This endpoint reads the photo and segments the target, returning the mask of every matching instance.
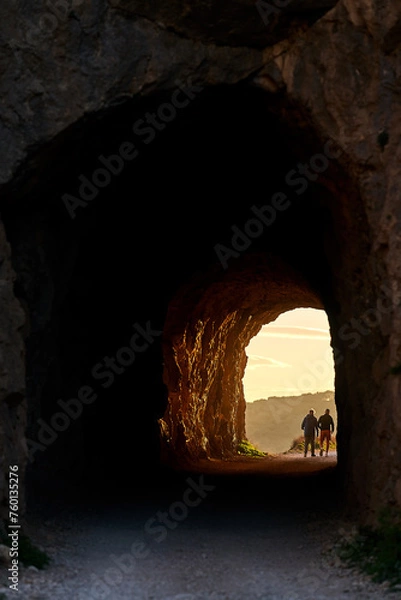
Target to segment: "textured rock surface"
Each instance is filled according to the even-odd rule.
[[[203,42],[226,46],[239,46],[263,48],[267,45],[275,43],[289,35],[291,31],[314,21],[335,5],[336,0],[299,0],[296,4],[291,6],[291,0],[269,4],[262,2],[258,11],[257,4],[246,0],[237,0],[226,5],[218,5],[210,0],[204,0],[194,3],[187,0],[175,0],[167,4],[161,4],[156,0],[149,2],[145,0],[117,0],[112,4],[118,9],[134,16],[142,15],[151,20],[160,23],[182,36],[192,39],[199,39]]]
[[[170,391],[169,406],[164,419],[164,439],[181,455],[190,458],[209,453],[223,456],[232,451],[244,428],[241,379],[245,365],[243,348],[261,325],[289,307],[320,305],[327,310],[337,355],[336,395],[339,423],[339,466],[348,485],[349,498],[368,510],[387,504],[401,504],[401,442],[400,375],[389,371],[401,364],[401,308],[400,144],[399,137],[401,76],[399,39],[401,14],[397,5],[386,6],[379,0],[304,3],[306,12],[284,7],[267,27],[252,3],[238,2],[220,10],[207,1],[193,5],[178,1],[171,4],[99,0],[90,4],[77,1],[58,3],[58,11],[21,1],[0,9],[2,27],[0,60],[2,107],[0,139],[3,157],[0,167],[0,178],[10,203],[15,193],[28,201],[50,153],[45,144],[96,114],[100,123],[103,114],[132,98],[149,97],[155,92],[176,89],[177,83],[190,80],[206,88],[247,82],[266,91],[266,106],[284,122],[293,152],[305,163],[331,139],[342,152],[320,176],[320,202],[329,218],[319,251],[326,255],[329,272],[322,276],[317,268],[305,274],[298,264],[267,272],[250,261],[242,275],[239,265],[225,278],[215,278],[212,269],[197,283],[180,285],[168,310],[165,334],[166,382]],[[5,281],[1,331],[10,350],[4,354],[3,414],[4,433],[0,440],[5,463],[10,459],[12,447],[21,465],[25,464],[22,432],[24,424],[22,341],[19,332],[23,316],[12,294],[12,276],[8,266],[8,245],[1,243]],[[268,286],[271,305],[263,306]]]
[[[62,18],[47,10],[21,2],[8,9],[3,19],[3,48],[0,68],[2,73],[0,93],[3,99],[1,133],[4,155],[1,167],[0,182],[7,182],[17,167],[26,157],[28,148],[46,142],[85,115],[106,109],[136,95],[146,95],[156,90],[177,88],[176,81],[186,82],[189,76],[210,84],[235,83],[260,68],[262,56],[259,51],[246,48],[229,48],[212,44],[205,45],[198,41],[175,35],[161,22],[135,16],[109,5],[105,0],[99,0],[91,4],[75,2]]]
[[[232,84],[248,77],[263,65],[263,48],[287,36],[292,29],[303,29],[334,5],[334,0],[317,0],[298,2],[296,12],[290,4],[287,10],[276,10],[266,25],[252,2],[241,0],[227,6],[217,7],[212,2],[192,3],[180,1],[169,4],[131,0],[97,0],[89,5],[81,0],[60,0],[42,7],[20,0],[11,7],[3,7],[0,33],[1,55],[0,61],[2,106],[1,139],[5,151],[0,170],[0,184],[9,181],[16,169],[27,156],[27,149],[50,140],[58,133],[85,115],[106,109],[136,95],[146,95],[156,90],[176,88],[177,80],[186,82],[189,76],[207,85]]]
[[[290,47],[281,46],[266,52],[270,57],[266,71],[296,104],[305,108],[311,121],[320,134],[335,141],[344,151],[340,161],[358,188],[369,228],[369,245],[367,255],[360,259],[361,277],[345,276],[346,286],[339,284],[337,290],[341,311],[333,336],[336,345],[344,346],[344,339],[337,339],[341,326],[366,314],[373,324],[365,326],[355,349],[351,349],[337,370],[337,402],[343,409],[341,420],[345,455],[354,457],[348,475],[362,505],[376,506],[382,503],[397,501],[395,484],[401,477],[399,468],[401,457],[399,418],[399,377],[389,373],[390,367],[400,364],[401,353],[400,338],[400,231],[399,170],[401,147],[397,133],[400,116],[400,49],[396,34],[401,26],[399,7],[392,6],[388,13],[378,1],[346,2],[340,3]],[[349,213],[348,218],[355,221],[351,199],[348,199]],[[361,416],[366,435],[361,431]],[[344,264],[345,272],[349,271],[349,265]]]

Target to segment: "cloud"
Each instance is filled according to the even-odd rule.
[[[257,335],[261,337],[276,338],[299,339],[303,339],[325,341],[330,341],[330,334],[328,330],[318,328],[294,326],[288,327],[268,325]]]
[[[247,368],[252,370],[260,367],[267,368],[265,367],[286,368],[291,367],[291,365],[287,363],[268,357],[257,355],[252,354],[248,356]]]

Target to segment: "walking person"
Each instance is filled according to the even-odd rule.
[[[319,435],[318,422],[314,414],[315,413],[314,409],[310,409],[309,413],[304,418],[302,422],[301,427],[304,431],[305,444],[304,449],[304,456],[307,456],[308,447],[310,444],[311,450],[311,456],[316,456],[315,451],[315,432],[317,437]]]
[[[323,456],[323,450],[324,442],[326,442],[326,456],[328,456],[329,447],[331,438],[331,434],[333,433],[335,428],[333,419],[330,414],[330,409],[326,409],[324,415],[321,415],[318,420],[318,426],[320,429],[320,456]]]

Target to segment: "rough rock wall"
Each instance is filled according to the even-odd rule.
[[[360,192],[369,230],[370,248],[359,264],[362,272],[358,278],[352,277],[347,264],[341,269],[346,285],[342,285],[340,278],[336,287],[341,309],[336,317],[335,344],[345,347],[340,331],[353,318],[367,317],[368,323],[359,334],[358,341],[338,367],[336,384],[338,402],[344,406],[342,421],[344,446],[342,459],[348,459],[347,472],[350,494],[356,494],[361,505],[367,507],[396,503],[401,504],[401,442],[399,389],[401,377],[389,371],[401,363],[401,324],[400,297],[401,281],[400,164],[401,146],[399,137],[401,76],[399,35],[401,24],[400,6],[387,5],[377,0],[363,0],[356,2],[346,0],[341,2],[307,32],[291,44],[284,43],[266,51],[266,71],[258,81],[269,89],[283,89],[290,100],[305,108],[310,121],[322,137],[334,140],[343,151],[340,161]],[[354,210],[350,202],[350,219]]]
[[[46,142],[85,115],[106,109],[136,95],[147,95],[155,90],[176,89],[178,84],[185,85],[190,77],[207,84],[234,83],[244,78],[262,66],[262,52],[247,47],[229,48],[186,38],[170,32],[163,22],[132,14],[122,7],[100,0],[91,3],[66,0],[58,3],[68,9],[62,14],[21,0],[12,6],[2,7],[0,15],[3,27],[0,66],[1,77],[0,92],[3,100],[0,136],[4,151],[0,172],[0,184],[10,180],[17,167],[27,156],[29,148]]]
[[[0,139],[4,149],[4,156],[0,169],[0,185],[9,182],[18,167],[37,146],[46,142],[86,115],[109,108],[137,95],[147,95],[156,90],[176,89],[178,82],[186,84],[189,77],[205,85],[230,84],[244,80],[263,66],[263,48],[307,27],[333,6],[336,0],[300,0],[295,11],[290,2],[287,10],[275,10],[271,17],[262,18],[253,3],[241,0],[217,7],[215,3],[179,1],[173,3],[147,2],[140,0],[95,0],[89,3],[82,0],[50,0],[44,5],[18,0],[12,4],[0,7],[0,93],[3,101],[0,128]]]

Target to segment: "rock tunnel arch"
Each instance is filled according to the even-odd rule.
[[[161,423],[164,448],[167,456],[173,454],[188,462],[195,461],[201,458],[223,458],[235,455],[238,443],[245,437],[245,400],[242,382],[247,361],[245,349],[251,338],[257,334],[262,326],[274,320],[282,313],[297,308],[323,308],[322,301],[317,291],[312,289],[306,280],[289,265],[277,257],[260,254],[249,255],[226,274],[207,285],[205,281],[198,281],[178,295],[170,305],[167,316],[164,337],[165,381],[169,391],[169,404]]]
[[[299,162],[310,166],[311,157],[321,157],[329,139],[320,139],[301,109],[250,85],[208,88],[196,104],[167,128],[159,142],[145,146],[138,162],[100,194],[77,218],[71,221],[60,200],[66,189],[71,190],[81,174],[94,172],[102,136],[104,156],[110,156],[126,137],[125,128],[152,106],[156,110],[172,93],[154,95],[134,107],[132,101],[82,121],[30,159],[27,172],[36,174],[27,186],[21,171],[2,210],[17,275],[16,292],[28,314],[27,342],[28,358],[29,436],[36,436],[38,418],[50,419],[60,397],[69,398],[86,383],[94,365],[126,343],[127,331],[137,321],[164,332],[142,363],[138,362],[110,391],[103,389],[101,401],[59,441],[40,462],[41,477],[48,478],[55,463],[64,465],[63,474],[82,460],[97,463],[99,447],[106,470],[112,471],[117,460],[124,474],[128,463],[120,456],[133,456],[131,422],[147,424],[134,427],[138,445],[152,441],[150,456],[158,461],[157,421],[162,418],[162,450],[174,461],[230,454],[244,429],[242,382],[245,345],[261,326],[285,310],[300,307],[324,308],[329,316],[334,345],[343,359],[337,364],[336,392],[339,421],[339,466],[354,497],[354,474],[362,470],[349,432],[358,430],[357,406],[365,410],[376,388],[354,383],[351,371],[357,367],[369,371],[373,353],[353,353],[345,359],[349,345],[338,332],[345,323],[374,304],[377,291],[363,273],[364,257],[368,254],[370,230],[358,192],[338,158],[314,159],[313,177],[302,194],[299,186],[289,186],[286,177]],[[249,248],[236,247],[224,265],[216,252],[216,243],[228,247],[255,215],[254,206],[260,210],[285,189],[291,202],[269,226],[250,237]],[[121,283],[132,268],[139,286],[133,293]],[[129,221],[134,189],[140,189],[145,197],[135,204],[134,228]],[[368,346],[379,350],[384,346],[379,330],[374,328]],[[124,421],[109,408],[117,393]],[[78,365],[64,359],[72,347],[78,351]],[[149,402],[127,403],[125,397],[147,398]],[[169,396],[167,405],[161,389],[164,380]],[[108,436],[107,448],[100,446],[105,432]],[[118,302],[107,288],[117,288]],[[44,284],[39,291],[35,279],[39,276]],[[104,286],[105,270],[112,285]],[[170,198],[164,188],[166,180],[170,185]],[[160,198],[159,202],[147,202],[148,197]],[[365,493],[361,483],[359,502]],[[366,451],[370,442],[362,437]]]

